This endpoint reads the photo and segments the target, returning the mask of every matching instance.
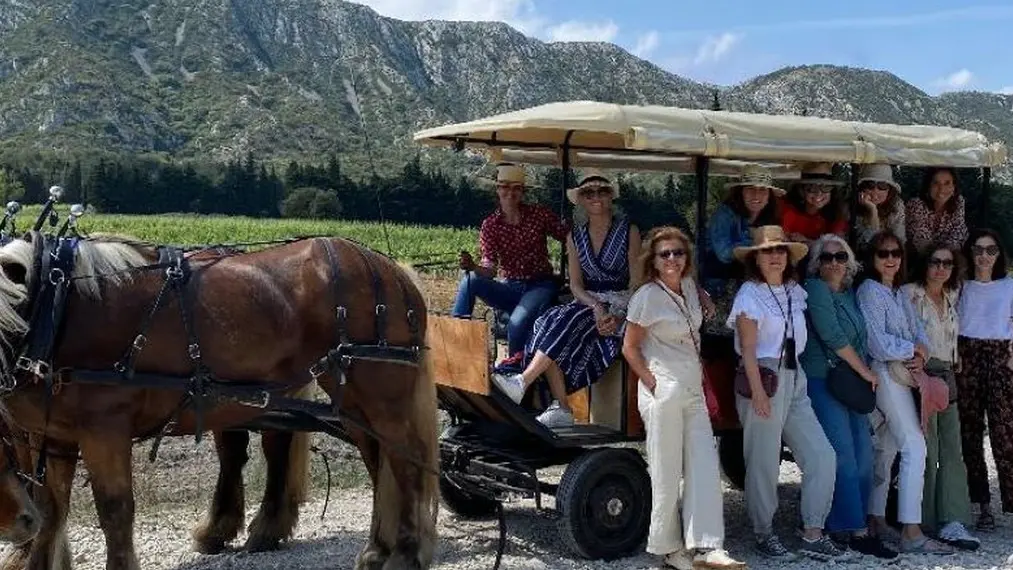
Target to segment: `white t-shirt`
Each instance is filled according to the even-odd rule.
[[[959,335],[970,338],[981,339],[1008,340],[1013,338],[1013,279],[1006,277],[1001,279],[985,282],[969,280],[964,283],[958,304],[959,326]]]
[[[789,294],[790,296],[790,319],[793,325],[787,336],[795,339],[796,358],[804,351],[807,340],[807,330],[804,312],[806,308],[807,293],[799,284],[792,282],[787,285],[771,286],[765,283],[746,281],[740,288],[735,297],[726,325],[735,331],[735,350],[741,356],[741,344],[736,322],[738,315],[742,314],[758,323],[756,354],[758,359],[767,358],[778,359],[780,356],[789,314]]]
[[[638,289],[629,301],[626,320],[646,328],[646,334],[641,350],[651,372],[658,378],[670,378],[687,382],[687,366],[692,362],[699,371],[699,358],[693,336],[700,342],[699,331],[703,318],[696,285],[692,278],[686,276],[680,283],[683,295],[678,295],[657,281],[647,283]],[[698,371],[694,382],[699,383],[703,373]],[[681,303],[685,315],[676,303]],[[675,297],[675,302],[669,294]],[[685,317],[688,313],[690,320]]]

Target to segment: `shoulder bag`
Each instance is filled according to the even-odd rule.
[[[697,336],[698,330],[694,328],[692,319],[687,308],[662,284],[658,283],[659,287],[667,294],[685,318],[690,329],[690,334],[694,344],[701,370],[702,386],[706,405],[709,417],[713,420],[720,417],[720,409],[718,400],[708,376],[707,371],[701,356],[700,342]]]
[[[842,359],[834,366],[832,356],[833,353],[817,332],[812,323],[811,318],[807,317],[814,336],[820,344],[826,356],[828,372],[826,382],[828,392],[845,406],[856,413],[865,414],[871,413],[875,409],[876,403],[876,396],[871,384],[861,377],[847,362]]]
[[[778,373],[787,347],[794,351],[795,342],[787,343],[789,327],[793,328],[792,304],[790,291],[785,287],[788,303],[788,315],[785,314],[771,288],[771,294],[785,318],[785,326],[778,361],[778,370],[772,370],[768,367],[758,365],[760,375],[761,385],[766,395],[771,399],[776,394],[779,383]],[[736,371],[734,382],[734,388],[737,394],[747,399],[752,399],[752,389],[745,369],[745,365],[740,363]],[[797,360],[792,353],[792,358],[789,362],[789,366]]]

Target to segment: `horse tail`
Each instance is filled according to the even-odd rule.
[[[310,432],[294,431],[292,437],[289,451],[288,470],[285,480],[286,484],[285,495],[294,506],[304,503],[307,499],[309,482],[310,452]],[[313,393],[317,387],[316,382],[311,382],[295,393],[294,398],[308,400],[312,399]]]
[[[438,538],[437,521],[439,510],[439,425],[436,387],[434,377],[432,360],[428,350],[422,348],[414,397],[414,420],[420,442],[421,460],[425,467],[421,469],[422,482],[421,487],[419,522],[420,556],[424,568],[430,565]]]

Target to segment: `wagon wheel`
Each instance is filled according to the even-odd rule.
[[[746,468],[744,458],[744,449],[743,432],[739,430],[726,433],[719,437],[718,451],[721,468],[729,482],[738,490],[744,490]]]
[[[556,496],[556,503],[560,516],[557,523],[561,538],[573,552],[587,559],[616,559],[627,555],[642,544],[647,534],[651,509],[651,483],[643,458],[631,449],[605,448],[590,451],[581,455],[567,467],[560,482]]]
[[[497,501],[474,494],[457,485],[445,473],[440,475],[439,482],[439,489],[443,505],[451,512],[463,518],[470,519],[478,519],[492,517],[496,512]]]

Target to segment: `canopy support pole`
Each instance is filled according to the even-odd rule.
[[[709,158],[705,156],[696,157],[695,164],[695,174],[697,197],[695,242],[696,241],[697,266],[702,268],[702,261],[704,257],[704,249],[706,242],[705,233],[708,193]]]
[[[979,210],[977,227],[989,227],[989,212],[990,192],[991,168],[986,167],[982,169],[982,177],[981,196],[979,200],[978,210]]]
[[[562,174],[561,179],[561,187],[560,216],[563,221],[568,220],[567,211],[567,203],[566,192],[569,187],[570,173],[570,141],[573,134],[572,130],[567,132],[562,146],[561,167]],[[565,240],[561,247],[560,254],[560,273],[564,283],[568,280],[567,264],[568,265],[566,244]]]

